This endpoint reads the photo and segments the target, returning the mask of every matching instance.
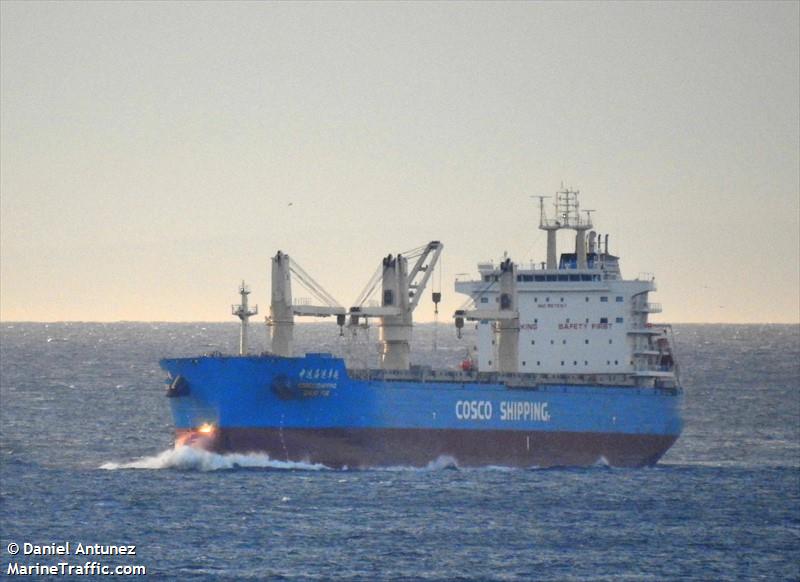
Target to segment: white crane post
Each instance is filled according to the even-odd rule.
[[[241,299],[241,304],[232,306],[232,314],[238,317],[241,321],[240,338],[239,355],[248,355],[248,326],[250,317],[258,313],[258,307],[254,306],[251,310],[248,305],[248,296],[250,291],[243,280],[239,288]]]
[[[500,264],[500,297],[499,312],[516,313],[515,317],[498,319],[497,323],[498,333],[498,371],[505,373],[516,373],[518,369],[519,339],[520,322],[519,324],[516,272],[516,266],[509,258]]]
[[[291,357],[293,350],[293,338],[294,316],[292,303],[290,256],[279,251],[272,259],[270,321],[272,334],[272,352],[280,356]]]
[[[401,312],[397,315],[385,315],[381,317],[380,338],[382,351],[381,356],[381,368],[388,370],[407,370],[410,366],[410,345],[412,329],[412,314],[409,308],[409,292],[407,259],[401,255],[394,257],[390,255],[383,259],[382,298],[382,306],[397,308]]]

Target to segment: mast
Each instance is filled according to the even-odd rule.
[[[547,219],[544,207],[544,200],[550,196],[535,196],[539,198],[540,206],[540,222],[539,229],[547,231],[547,259],[546,268],[555,270],[557,267],[557,232],[562,226],[557,218]]]
[[[241,321],[240,338],[239,355],[243,356],[248,354],[248,330],[249,318],[258,313],[258,307],[249,308],[248,303],[248,296],[251,292],[243,280],[238,290],[241,297],[241,303],[237,305],[232,305],[232,314],[238,317]]]

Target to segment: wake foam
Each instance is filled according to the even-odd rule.
[[[460,470],[457,461],[454,457],[447,455],[441,455],[423,467],[399,465],[397,466],[390,466],[376,467],[371,470],[380,471],[399,472],[412,471],[421,471],[426,472],[430,471],[453,470]]]
[[[178,445],[156,455],[144,457],[128,462],[107,462],[99,467],[104,470],[140,469],[151,470],[167,469],[202,472],[248,468],[257,468],[277,470],[322,471],[335,471],[336,469],[317,463],[275,460],[263,453],[236,453],[220,454],[211,452],[189,445]],[[453,456],[442,455],[423,466],[408,466],[404,465],[354,468],[345,466],[340,471],[420,472],[457,471],[465,470],[472,471],[498,471],[502,472],[524,470],[520,468],[501,466],[469,467],[464,470]]]
[[[273,460],[268,455],[259,453],[241,454],[218,454],[190,446],[180,445],[172,449],[166,450],[157,455],[141,458],[134,461],[120,463],[110,462],[103,464],[100,468],[106,470],[133,469],[146,469],[150,470],[171,469],[193,471],[207,471],[228,470],[242,468],[266,468],[280,470],[308,470],[315,471],[327,469],[325,465],[299,462]]]

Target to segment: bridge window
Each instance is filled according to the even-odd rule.
[[[615,323],[623,323],[623,317],[617,317],[615,321],[617,322]]]
[[[602,318],[600,318],[600,324],[607,324],[608,322],[608,318],[604,317]]]
[[[594,278],[590,275],[587,275],[583,274],[585,275],[581,275],[581,280],[584,281],[590,281]]]
[[[580,281],[581,279],[582,278],[578,275],[569,275],[569,280],[572,281]]]
[[[566,275],[558,275],[558,281],[568,281],[569,279],[570,278]]]
[[[547,275],[546,277],[546,281],[555,281],[557,280],[557,276],[555,275]]]
[[[608,302],[608,297],[606,296],[601,296],[600,301],[603,302]]]
[[[532,282],[533,280],[533,275],[523,275],[523,280],[527,282]]]
[[[534,280],[538,282],[542,282],[546,280],[546,277],[543,275],[535,275],[534,278]]]
[[[488,303],[488,297],[482,297],[481,299],[481,303]]]
[[[622,296],[616,296],[616,302],[622,302],[624,301],[624,297]]]

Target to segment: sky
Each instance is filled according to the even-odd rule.
[[[9,2],[0,2],[0,321],[230,321],[239,281],[245,278],[263,315],[268,311],[270,257],[279,249],[290,254],[342,304],[349,307],[383,256],[441,239],[442,322],[467,299],[452,290],[456,273],[476,273],[476,262],[508,256],[520,263],[545,260],[545,235],[538,228],[538,195],[552,195],[563,184],[580,190],[582,207],[594,209],[596,230],[610,234],[609,249],[620,256],[624,276],[654,272],[659,290],[649,299],[664,305],[658,322],[800,322],[800,2],[295,3]],[[433,318],[428,300],[417,309],[416,321]],[[564,233],[558,244],[567,251],[572,235]]]

